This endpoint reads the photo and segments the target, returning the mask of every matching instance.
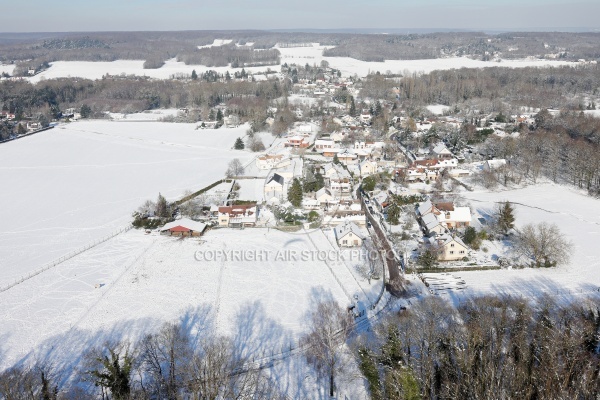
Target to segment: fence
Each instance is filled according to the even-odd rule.
[[[47,264],[43,267],[30,273],[29,274],[18,279],[12,283],[0,288],[0,293],[4,292],[54,267],[86,251],[99,245],[120,234],[128,231],[133,228],[132,224],[122,228],[104,237],[86,245],[59,258]]]

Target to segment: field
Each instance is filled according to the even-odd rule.
[[[284,233],[277,230],[256,228],[241,230],[225,229],[210,231],[203,238],[182,240],[134,230],[121,235],[7,291],[0,294],[0,318],[3,322],[0,328],[0,370],[22,360],[47,360],[69,371],[84,351],[107,340],[134,340],[159,328],[163,322],[180,320],[196,334],[213,330],[230,335],[248,356],[259,356],[273,352],[285,351],[297,345],[299,335],[306,331],[306,313],[314,302],[330,296],[345,307],[356,294],[361,302],[375,297],[379,284],[358,283],[343,263],[330,263],[331,269],[317,256],[300,257],[303,251],[324,253],[333,249],[321,231],[314,231],[310,235]],[[295,374],[305,368],[301,365],[281,373],[280,379],[296,379]]]
[[[304,65],[318,65],[324,60],[328,62],[331,67],[341,70],[344,76],[365,76],[374,71],[398,73],[428,73],[434,70],[443,70],[464,68],[506,67],[517,68],[535,66],[541,67],[550,66],[577,65],[573,62],[549,60],[503,60],[499,62],[486,62],[463,57],[454,57],[424,60],[387,60],[383,62],[368,62],[346,57],[324,57],[323,52],[327,47],[314,42],[312,47],[300,47],[282,48],[276,47],[281,53],[281,63]],[[132,74],[159,79],[168,79],[174,75],[183,75],[190,76],[193,69],[198,73],[214,70],[220,73],[241,71],[241,68],[236,69],[225,67],[208,67],[201,65],[187,65],[170,58],[160,69],[143,69],[144,60],[120,60],[109,62],[60,61],[51,63],[51,68],[27,79],[35,83],[41,80],[65,77],[78,77],[92,79],[100,79],[104,74],[117,75],[123,74],[128,75]],[[278,66],[244,68],[247,72],[254,73],[270,70],[279,70]],[[0,67],[0,72],[5,71],[11,73],[15,66],[7,65]],[[209,46],[219,45],[224,39],[219,42]]]
[[[195,130],[194,124],[176,124],[149,122],[141,123],[135,122],[83,121],[61,126],[29,137],[0,145],[0,184],[4,189],[0,201],[0,288],[58,258],[127,225],[131,219],[131,213],[147,199],[155,200],[159,192],[171,200],[179,198],[186,189],[197,190],[223,177],[229,161],[236,157],[247,163],[253,158],[253,153],[231,150],[236,137],[244,136],[245,128],[210,130]]]
[[[463,279],[467,285],[466,289],[456,292],[450,292],[450,296],[456,296],[457,300],[467,296],[487,294],[504,294],[515,295],[531,298],[544,294],[563,300],[567,300],[580,295],[600,294],[600,215],[598,211],[600,201],[567,187],[548,183],[518,189],[493,192],[486,191],[464,192],[463,195],[480,214],[485,215],[493,211],[496,202],[508,200],[514,203],[517,228],[529,223],[538,223],[544,221],[557,224],[567,239],[574,244],[569,264],[558,268],[542,269],[507,270],[460,272],[452,274]]]

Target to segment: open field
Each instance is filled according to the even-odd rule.
[[[131,219],[131,213],[147,199],[155,199],[160,191],[167,199],[173,200],[181,196],[186,189],[197,190],[223,177],[229,161],[236,157],[247,163],[253,158],[252,153],[230,150],[236,138],[244,135],[246,127],[215,130],[195,130],[195,124],[184,124],[93,121],[84,121],[65,125],[0,146],[0,185],[5,189],[0,199],[0,288],[45,264],[100,238],[128,224]]]
[[[503,60],[499,62],[474,60],[466,57],[455,57],[421,60],[387,60],[383,62],[367,62],[347,57],[323,57],[323,51],[329,47],[314,42],[312,47],[296,47],[282,48],[276,47],[281,53],[281,63],[304,65],[319,65],[324,59],[333,68],[339,69],[346,76],[365,76],[369,73],[377,71],[383,72],[390,71],[394,73],[428,73],[434,70],[443,70],[464,68],[506,67],[517,68],[535,66],[541,67],[552,66],[578,65],[574,62],[551,60]],[[160,69],[143,69],[144,60],[119,60],[111,62],[67,61],[57,61],[52,63],[49,69],[29,78],[31,82],[36,83],[41,80],[68,77],[77,77],[91,79],[101,79],[103,75],[108,74],[112,75],[131,74],[159,79],[168,79],[173,76],[181,75],[190,76],[193,69],[198,73],[214,70],[220,73],[239,71],[243,68],[217,67],[208,67],[201,65],[188,65],[170,58]],[[275,71],[279,70],[279,66],[246,67],[245,70],[250,73],[264,72],[269,69]],[[12,73],[14,65],[0,66],[0,72]]]
[[[0,328],[0,369],[26,359],[48,360],[68,370],[89,346],[101,345],[105,340],[136,340],[144,334],[158,329],[164,322],[181,319],[196,335],[208,330],[231,335],[251,355],[284,350],[297,345],[298,336],[306,330],[305,315],[315,301],[324,297],[331,297],[344,307],[350,303],[348,296],[358,295],[362,302],[366,281],[359,286],[350,273],[340,264],[332,265],[333,272],[317,257],[301,258],[302,251],[323,252],[332,249],[320,230],[306,234],[290,234],[271,229],[221,229],[208,232],[204,237],[184,240],[133,230],[121,235],[7,291],[0,294],[0,318],[3,322]]]

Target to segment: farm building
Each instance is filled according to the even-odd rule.
[[[173,221],[166,224],[160,229],[160,234],[167,234],[173,236],[201,236],[206,228],[206,224],[185,218]]]

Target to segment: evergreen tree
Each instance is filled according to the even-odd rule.
[[[239,150],[243,150],[245,147],[244,143],[242,139],[238,137],[235,142],[234,147],[234,149]]]
[[[340,162],[339,159],[336,153],[333,158],[333,162],[334,164],[338,164],[339,166]]]
[[[169,217],[169,212],[167,203],[165,198],[159,193],[158,197],[156,202],[155,215],[162,218],[165,218]]]
[[[220,122],[224,121],[223,120],[223,114],[221,110],[219,109],[217,112],[216,116],[216,120]]]
[[[23,135],[27,133],[27,131],[23,124],[18,124],[17,133],[19,135]]]
[[[355,103],[354,98],[353,96],[350,96],[350,103],[349,112],[350,116],[356,116],[356,107]]]
[[[82,118],[88,118],[91,116],[92,112],[92,110],[90,106],[86,104],[85,104],[83,105],[82,105],[80,110],[80,114]]]
[[[191,74],[191,79],[193,80],[197,80],[198,78],[198,76],[195,70],[196,69],[194,69]]]
[[[496,215],[498,228],[502,234],[507,235],[510,230],[514,228],[515,217],[514,214],[514,209],[508,201],[506,201],[499,205],[497,211]]]
[[[95,380],[96,386],[101,386],[110,390],[113,399],[118,400],[122,400],[129,399],[131,390],[130,383],[130,377],[133,364],[133,359],[126,351],[121,360],[120,354],[114,349],[109,349],[110,357],[106,355],[97,356],[95,361],[99,364],[99,368],[88,372]]]
[[[298,178],[294,178],[292,184],[288,190],[288,200],[293,206],[297,208],[301,207],[302,203],[303,195],[302,186]]]
[[[230,81],[231,80],[231,76],[229,72],[230,71],[227,71],[225,77],[226,81]]]
[[[399,205],[394,202],[388,206],[387,209],[387,220],[389,224],[394,225],[398,225],[399,221],[400,213],[401,210]]]

